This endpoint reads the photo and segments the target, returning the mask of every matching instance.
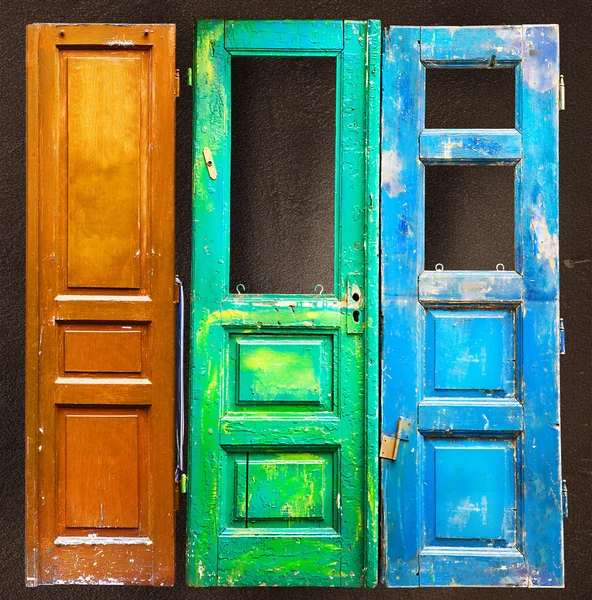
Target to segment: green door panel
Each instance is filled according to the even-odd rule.
[[[218,21],[196,22],[194,71],[193,238],[191,329],[187,578],[191,586],[335,586],[368,587],[376,585],[378,552],[377,450],[378,442],[378,241],[377,234],[380,56],[380,24],[375,21]],[[230,232],[231,64],[232,56],[333,57],[336,65],[334,292],[298,295],[231,293],[229,289]],[[215,179],[204,158],[210,152],[216,168]]]

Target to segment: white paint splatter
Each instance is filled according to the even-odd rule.
[[[405,186],[400,182],[399,177],[403,167],[399,154],[394,150],[387,150],[382,152],[382,173],[383,187],[391,198],[393,198],[406,191]]]

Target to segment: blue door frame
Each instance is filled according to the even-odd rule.
[[[395,460],[382,460],[382,581],[389,586],[563,586],[563,538],[561,488],[559,396],[558,150],[558,29],[555,25],[504,27],[392,27],[385,32],[383,52],[381,237],[382,251],[382,435],[402,438]],[[464,165],[515,165],[515,271],[427,271],[424,266],[424,169],[429,164]],[[516,120],[514,129],[468,130],[424,129],[426,69],[430,68],[512,68],[516,75]]]

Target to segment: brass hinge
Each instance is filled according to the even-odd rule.
[[[180,95],[180,73],[179,69],[176,69],[175,72],[174,83],[175,97],[179,97]]]
[[[565,110],[565,87],[564,76],[560,74],[559,85],[559,110],[561,111]]]
[[[408,418],[400,417],[398,418],[395,436],[383,435],[380,450],[380,457],[395,461],[396,459],[399,447],[401,441],[409,441],[409,431],[411,426],[411,422]]]
[[[175,281],[174,288],[174,303],[177,304],[180,302],[180,284]]]

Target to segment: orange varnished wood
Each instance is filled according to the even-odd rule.
[[[27,31],[27,302],[26,548],[28,585],[59,582],[170,585],[174,582],[174,255],[174,25],[30,25]]]
[[[104,331],[90,331],[71,329],[64,332],[64,373],[140,373],[142,369],[142,332],[138,331],[119,329]]]
[[[70,415],[66,416],[64,446],[60,451],[66,458],[65,478],[66,528],[138,528],[139,502],[138,428],[137,417],[133,415]]]
[[[68,255],[67,282],[69,288],[140,288],[140,208],[145,202],[144,180],[146,159],[145,137],[141,135],[142,126],[146,127],[146,101],[148,94],[147,50],[123,53],[88,50],[61,51],[61,65],[66,72],[65,98],[67,126],[67,205],[68,209],[67,246]]]

